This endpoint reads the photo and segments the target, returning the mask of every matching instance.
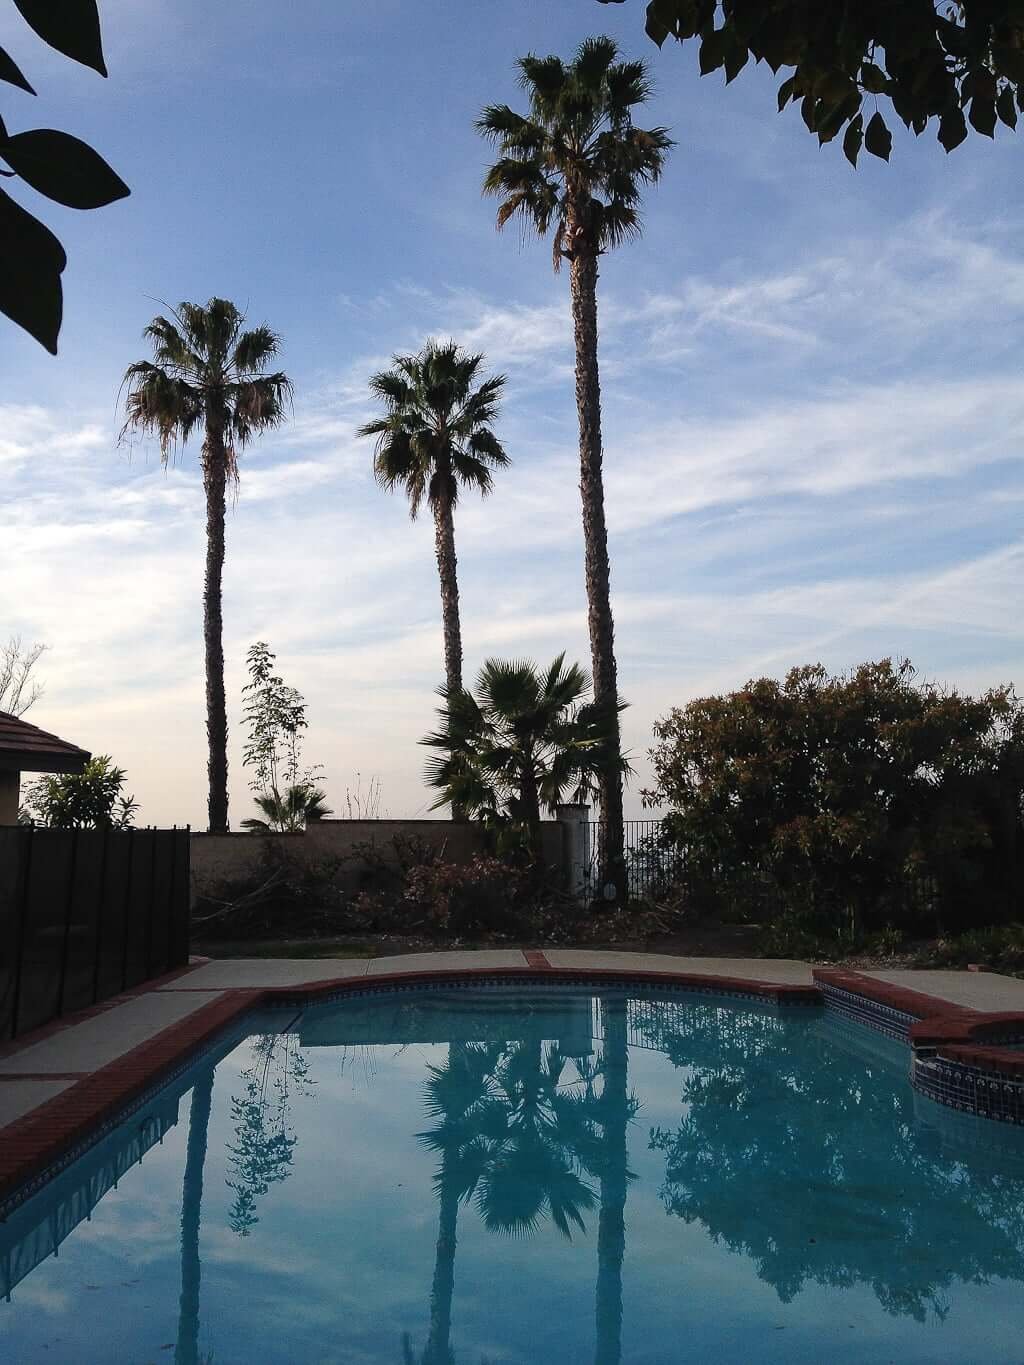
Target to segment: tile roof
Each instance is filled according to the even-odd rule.
[[[89,752],[6,712],[0,711],[0,768],[34,772],[80,772],[91,757]]]

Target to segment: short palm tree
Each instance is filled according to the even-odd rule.
[[[169,318],[157,315],[142,334],[152,343],[155,362],[137,361],[126,370],[126,419],[122,437],[131,430],[158,436],[165,465],[179,442],[185,443],[198,426],[203,430],[202,463],[206,501],[207,538],[204,609],[209,794],[208,799],[208,829],[217,834],[228,830],[227,731],[223,652],[222,581],[225,546],[226,489],[238,480],[238,453],[255,435],[282,424],[292,387],[285,373],[268,371],[281,346],[277,335],[265,325],[245,330],[245,317],[232,302],[214,297],[205,305],[182,302]]]
[[[581,483],[589,625],[596,703],[607,708],[609,723],[617,729],[617,678],[603,486],[597,309],[598,256],[640,233],[641,188],[658,181],[671,140],[663,127],[645,130],[633,126],[632,111],[649,97],[650,82],[643,62],[619,62],[615,41],[602,37],[585,40],[568,66],[556,56],[520,58],[521,82],[529,97],[529,114],[521,115],[504,104],[486,107],[476,125],[501,153],[486,175],[483,190],[499,198],[498,228],[517,217],[541,236],[553,229],[553,258],[556,271],[568,259],[576,354],[576,390],[580,438]],[[615,744],[599,786],[604,832],[604,877],[614,882],[620,899],[625,895],[621,774],[614,760]]]
[[[487,659],[478,676],[475,691],[441,689],[440,728],[420,742],[440,752],[427,762],[426,781],[442,793],[435,805],[451,802],[464,808],[470,815],[499,825],[509,823],[524,830],[535,862],[541,858],[541,807],[553,811],[569,792],[581,800],[612,763],[620,778],[632,770],[618,749],[618,715],[625,704],[617,701],[612,710],[614,728],[609,724],[608,711],[587,700],[591,679],[579,665],[566,665],[563,652],[542,672],[532,661]]]
[[[312,783],[298,782],[285,788],[283,792],[272,786],[270,791],[257,793],[254,799],[264,818],[253,817],[242,821],[242,828],[254,833],[300,833],[311,823],[328,817],[334,812],[327,804],[326,794]]]
[[[429,342],[418,355],[396,356],[394,367],[371,377],[370,389],[385,404],[385,415],[361,426],[358,435],[376,438],[374,470],[378,483],[386,489],[404,488],[414,519],[426,501],[434,517],[436,554],[441,588],[446,684],[449,689],[462,688],[462,652],[454,518],[460,487],[474,488],[485,496],[493,489],[492,471],[510,462],[493,428],[506,378],[500,375],[477,382],[484,357],[463,352],[455,343]]]

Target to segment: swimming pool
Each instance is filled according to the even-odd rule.
[[[477,984],[382,993],[249,1019],[246,1035],[229,1035],[0,1223],[0,1359],[15,1365],[174,1361],[176,1365],[304,1365],[308,1362],[497,1365],[558,1361],[666,1365],[676,1362],[1020,1362],[1024,1325],[1024,1133],[947,1110],[911,1090],[906,1047],[825,1011],[663,990]]]

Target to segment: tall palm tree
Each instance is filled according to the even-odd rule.
[[[393,370],[382,370],[370,379],[370,388],[385,406],[385,415],[359,428],[359,434],[376,438],[372,471],[383,489],[406,489],[412,520],[426,502],[434,518],[434,542],[441,585],[441,620],[444,627],[446,687],[453,689],[463,686],[463,640],[459,618],[459,579],[455,549],[455,512],[460,486],[478,490],[485,497],[494,487],[492,472],[510,463],[492,425],[498,414],[506,375],[498,374],[477,384],[484,356],[467,354],[452,341],[429,341],[418,355],[396,355]],[[453,806],[452,815],[463,819],[463,812]]]
[[[535,862],[541,858],[541,806],[553,810],[571,789],[578,800],[608,768],[608,746],[617,742],[619,705],[613,709],[614,735],[606,711],[585,700],[591,680],[577,664],[567,665],[562,652],[545,671],[528,660],[487,660],[479,673],[475,691],[439,689],[445,705],[439,708],[440,728],[420,742],[440,752],[427,762],[426,781],[442,793],[436,804],[457,803],[471,814],[502,827],[506,822],[524,830]],[[616,749],[613,758],[618,773],[628,773],[631,767]]]
[[[632,113],[650,94],[650,83],[644,62],[619,62],[615,41],[602,36],[584,41],[568,66],[557,56],[519,58],[520,80],[529,97],[529,114],[521,115],[504,104],[486,107],[476,125],[498,149],[501,155],[486,174],[484,192],[499,197],[498,228],[516,216],[542,236],[553,228],[553,260],[556,271],[568,259],[576,355],[576,379],[589,628],[596,703],[606,708],[617,735],[617,678],[603,486],[597,307],[598,256],[640,233],[641,188],[658,181],[671,140],[665,128],[643,130],[633,126]],[[600,784],[605,879],[614,882],[619,900],[625,897],[621,774],[611,757]]]
[[[428,342],[418,355],[396,356],[393,369],[375,374],[370,381],[371,391],[385,404],[386,414],[360,427],[358,435],[376,438],[374,473],[383,489],[405,488],[414,520],[425,501],[434,517],[436,555],[441,587],[446,686],[453,690],[462,687],[462,649],[453,515],[461,486],[475,489],[486,496],[493,488],[492,470],[509,465],[509,459],[492,426],[498,413],[506,377],[498,375],[477,383],[484,356],[464,353],[454,342]]]
[[[204,431],[201,460],[206,498],[207,545],[204,596],[204,622],[209,786],[208,827],[212,834],[228,830],[227,733],[223,650],[222,581],[225,546],[226,489],[238,481],[238,452],[256,435],[282,423],[293,386],[283,372],[268,372],[281,347],[279,337],[265,325],[245,330],[245,317],[232,302],[214,297],[205,305],[182,302],[170,317],[156,316],[142,334],[152,344],[155,362],[135,362],[126,370],[126,419],[122,437],[131,430],[158,436],[165,465],[179,442],[184,443],[198,426]]]

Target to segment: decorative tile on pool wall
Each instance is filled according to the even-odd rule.
[[[939,1056],[915,1053],[912,1066],[912,1083],[918,1091],[941,1104],[982,1117],[1015,1124],[1024,1124],[1024,1081],[1009,1078],[1004,1074],[945,1059]]]
[[[910,1027],[918,1021],[916,1016],[824,981],[818,981],[827,1008],[859,1023],[880,1031],[901,1042],[908,1043]]]

